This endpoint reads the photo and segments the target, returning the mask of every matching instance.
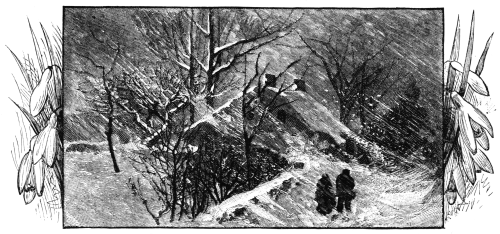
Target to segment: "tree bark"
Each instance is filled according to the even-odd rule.
[[[115,172],[118,173],[120,172],[119,166],[118,166],[114,150],[113,145],[112,136],[113,130],[113,117],[108,116],[108,120],[107,127],[108,128],[105,133],[107,138],[110,155],[111,158],[113,163],[113,167]]]
[[[111,90],[110,90],[104,74],[103,75],[103,81],[108,103],[107,103],[109,107],[109,110],[107,118],[108,118],[107,129],[105,133],[107,138],[109,151],[110,153],[110,157],[112,158],[113,166],[115,172],[118,173],[120,172],[115,155],[113,144],[112,136],[113,132],[113,123],[114,117],[113,119],[114,111],[114,105],[113,103]]]
[[[341,99],[339,100],[340,112],[340,119],[341,123],[347,126],[349,119],[349,110],[347,106],[346,107],[347,103],[343,100]]]
[[[207,104],[212,107],[214,107],[214,99],[215,85],[216,85],[214,72],[215,70],[215,66],[216,66],[213,61],[215,58],[214,53],[215,55],[215,42],[214,25],[214,21],[212,9],[209,9],[208,12],[208,60],[207,68],[208,66],[207,75],[207,88],[208,94],[206,97]]]
[[[173,158],[173,170],[171,183],[172,185],[172,190],[171,188],[172,194],[172,205],[171,209],[170,222],[172,222],[175,220],[175,216],[177,201],[178,201],[177,186],[177,173],[178,171],[176,170],[177,166],[176,160],[176,156],[174,153]]]
[[[185,85],[192,91],[196,90],[195,89],[195,70],[194,68],[196,63],[196,59],[194,55],[195,47],[195,36],[194,32],[195,28],[193,14],[194,16],[193,9],[191,12],[190,37],[190,49],[189,47],[190,53],[190,62],[189,67],[190,65],[189,74],[189,81],[188,85]],[[190,106],[190,121],[192,125],[195,121],[195,107],[193,103],[192,102],[192,97],[190,97],[191,101]],[[191,96],[192,95],[196,92],[191,92]]]
[[[250,182],[251,174],[251,164],[252,166],[251,157],[251,146],[253,137],[249,135],[247,131],[245,129],[244,132],[244,148],[246,164],[246,176],[247,184],[250,188],[251,184]]]

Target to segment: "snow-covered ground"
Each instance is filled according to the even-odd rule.
[[[436,181],[432,180],[424,170],[418,169],[411,171],[389,174],[354,163],[334,162],[328,160],[326,156],[314,150],[295,150],[289,153],[289,160],[303,162],[305,165],[303,169],[296,169],[284,173],[273,180],[263,184],[251,191],[232,197],[221,204],[210,209],[207,213],[196,220],[211,221],[223,220],[222,226],[250,226],[321,227],[436,227],[442,226],[442,197],[435,193],[426,197],[431,191]],[[349,168],[357,184],[355,189],[357,196],[353,203],[353,213],[342,214],[335,221],[331,220],[332,215],[337,215],[336,211],[325,217],[316,211],[316,203],[314,199],[317,182],[323,173],[328,173],[333,180],[345,168]],[[244,215],[237,217],[233,214],[236,209],[245,209]],[[290,188],[284,184],[291,184]]]
[[[286,157],[292,162],[303,162],[305,167],[285,171],[274,179],[261,185],[250,191],[236,195],[216,206],[210,207],[207,213],[200,215],[194,222],[186,220],[169,224],[166,217],[160,225],[169,226],[237,227],[239,226],[270,227],[426,227],[433,226],[438,227],[442,225],[442,195],[430,192],[434,182],[423,169],[389,174],[376,169],[353,163],[333,161],[310,146],[299,144],[287,153]],[[118,150],[119,162],[122,172],[117,174],[113,172],[111,160],[106,152],[96,154],[90,153],[67,153],[65,164],[66,193],[65,198],[65,226],[157,226],[146,211],[140,200],[133,196],[127,186],[128,178],[138,176],[123,155],[129,153],[134,147],[128,145]],[[314,198],[317,182],[323,173],[328,173],[333,181],[343,168],[349,168],[356,183],[357,196],[353,203],[353,213],[343,214],[333,222],[331,218],[335,211],[324,217],[317,212]],[[236,209],[242,211],[239,216],[234,215]],[[300,143],[300,140],[292,139]]]

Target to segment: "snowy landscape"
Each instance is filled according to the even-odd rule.
[[[65,7],[63,32],[64,158],[64,227],[260,227],[379,228],[442,228],[445,216],[442,101],[443,86],[443,11],[439,9],[386,9],[382,10],[328,9],[162,8],[79,8]],[[337,178],[347,168],[356,184],[352,190],[352,207],[339,212],[337,206],[342,196]],[[320,180],[327,174],[332,184],[327,190]]]

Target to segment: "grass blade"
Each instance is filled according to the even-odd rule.
[[[459,93],[462,97],[465,93],[465,91],[467,87],[468,81],[468,77],[470,69],[471,64],[473,47],[474,37],[474,32],[475,20],[474,11],[473,13],[471,23],[469,38],[466,55],[465,59],[464,70],[460,87],[458,94]]]
[[[11,53],[15,60],[18,65],[19,68],[26,82],[30,85],[31,81],[24,65],[23,64],[14,52],[8,47],[7,47]]]
[[[453,131],[453,126],[455,122],[455,118],[454,114],[452,110],[452,105],[450,94],[455,91],[456,81],[459,77],[458,72],[453,69],[451,62],[448,69],[447,79],[446,82],[444,100],[444,107],[443,118],[449,121],[444,124],[444,134],[445,142],[447,141],[451,142],[455,138],[456,132]],[[457,60],[459,56],[460,40],[460,20],[458,16],[457,22],[453,44],[452,51],[450,56],[450,60],[452,63]],[[445,152],[445,155],[449,155],[449,152]],[[453,147],[448,147],[446,148],[450,149]],[[444,159],[447,160],[447,158]]]
[[[458,17],[457,22],[457,24],[455,32],[454,40],[452,50],[450,57],[450,61],[457,61],[459,56],[460,38],[460,21]]]
[[[43,71],[45,67],[45,63],[44,63],[42,54],[41,53],[42,50],[41,50],[37,39],[34,31],[33,30],[30,22],[28,18],[28,22],[30,30],[32,37],[33,44],[35,48],[35,51],[38,63],[39,63],[39,70],[42,71]]]
[[[486,56],[494,33],[492,33],[487,42],[485,47],[483,51],[476,67],[476,71],[475,73],[480,76],[483,70]]]
[[[48,52],[50,60],[50,64],[46,64],[49,65],[54,65],[55,60],[53,56],[54,53],[52,45],[50,38],[42,24],[40,22],[40,27],[41,27],[44,38],[44,41],[42,38],[42,42],[44,42],[47,53]]]
[[[28,111],[23,107],[19,105],[11,99],[11,100],[18,108],[24,115],[28,121],[29,121],[30,125],[37,136],[39,134],[40,130],[38,125],[39,125],[38,123],[33,116],[32,116],[30,112]]]

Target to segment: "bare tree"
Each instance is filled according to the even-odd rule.
[[[219,137],[204,137],[203,141],[200,143],[193,162],[193,175],[190,175],[191,180],[198,182],[193,184],[192,189],[205,191],[204,195],[209,197],[215,204],[219,204],[223,201],[237,193],[244,191],[244,187],[247,181],[245,180],[244,155],[242,151],[241,144],[231,137],[225,136]],[[197,198],[195,195],[193,199]]]
[[[191,95],[203,95],[210,106],[214,106],[214,97],[230,88],[234,88],[232,76],[222,75],[240,63],[243,57],[289,34],[293,26],[299,19],[293,19],[293,11],[283,19],[268,14],[264,11],[258,10],[253,11],[228,9],[205,8],[184,10],[176,12],[163,13],[139,12],[136,16],[136,22],[144,36],[150,39],[150,50],[162,58],[172,60],[186,75],[185,85],[191,91]]]
[[[142,140],[146,145],[151,146],[155,144],[161,137],[162,132],[168,130],[171,124],[170,117],[182,111],[190,106],[189,95],[185,86],[181,82],[180,76],[173,70],[166,69],[156,75],[148,77],[140,73],[123,73],[119,78],[119,88],[116,93],[116,105],[128,115],[132,118],[132,120],[142,131],[141,135],[145,136]],[[189,116],[193,116],[192,112]]]
[[[131,157],[135,169],[140,172],[142,176],[149,184],[152,187],[155,194],[155,199],[148,199],[146,194],[141,188],[141,183],[139,179],[135,181],[130,180],[129,185],[136,196],[140,198],[149,213],[158,225],[161,217],[169,212],[171,223],[179,214],[179,219],[188,212],[187,202],[187,183],[188,164],[192,157],[192,153],[189,149],[188,144],[188,131],[185,129],[190,125],[186,114],[179,112],[176,116],[172,116],[167,120],[170,127],[164,131],[162,131],[160,140],[150,152],[146,154],[140,154],[136,157]],[[152,204],[159,200],[159,210],[155,211],[153,207],[158,207],[158,205]]]
[[[285,85],[285,81],[284,79],[277,90],[270,90],[269,82],[263,82],[263,76],[266,72],[269,66],[269,62],[261,69],[259,63],[261,57],[261,53],[259,53],[255,61],[255,74],[246,82],[246,65],[245,68],[245,82],[242,94],[242,107],[243,131],[244,151],[246,159],[247,170],[247,180],[249,180],[251,176],[251,152],[252,143],[257,135],[261,132],[263,123],[270,113],[285,105],[292,103],[294,101],[277,102],[280,95],[291,88],[294,84]],[[289,64],[284,70],[277,75],[276,79],[281,78],[287,71],[302,59],[298,59]]]
[[[117,86],[115,77],[113,76],[120,56],[122,52],[120,44],[115,43],[109,39],[102,40],[92,33],[92,37],[98,42],[114,51],[111,64],[107,70],[105,65],[99,64],[93,59],[87,55],[76,53],[79,56],[87,60],[95,68],[99,71],[97,75],[92,71],[78,70],[74,70],[75,72],[100,79],[102,89],[97,90],[97,96],[90,95],[91,101],[93,104],[93,110],[101,114],[107,119],[107,123],[105,133],[108,144],[108,148],[113,165],[114,170],[117,174],[120,170],[116,158],[113,143],[113,133],[115,114],[115,107],[114,92],[116,92]]]
[[[329,35],[327,39],[311,38],[301,36],[301,40],[317,60],[317,65],[323,69],[333,88],[339,102],[340,114],[340,121],[345,124],[349,122],[351,114],[357,109],[356,113],[361,119],[361,123],[365,125],[365,111],[367,108],[367,101],[372,97],[371,93],[376,92],[381,96],[386,94],[401,78],[407,75],[401,67],[399,61],[386,55],[386,50],[393,41],[385,36],[378,46],[368,40],[363,40],[364,36],[358,32],[360,29],[360,24],[355,24],[349,32],[341,34],[333,32]],[[386,85],[388,81],[396,81],[389,85]]]

